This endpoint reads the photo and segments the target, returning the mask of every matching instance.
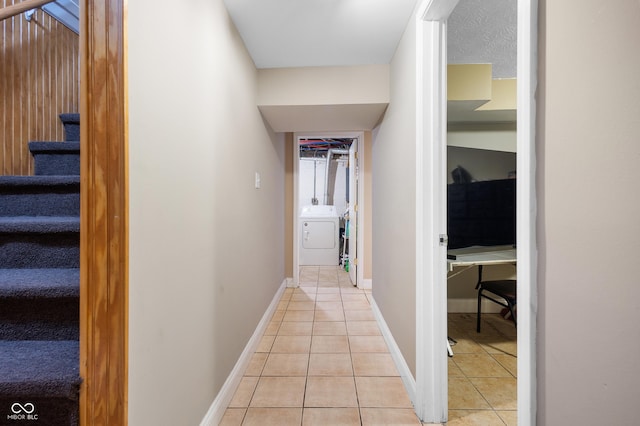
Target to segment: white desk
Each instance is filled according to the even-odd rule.
[[[516,264],[517,260],[517,250],[511,245],[506,245],[502,246],[475,246],[457,249],[448,250],[448,257],[447,262],[449,274],[448,278],[455,276],[474,266],[478,266],[508,264]],[[451,341],[456,341],[448,337],[447,344],[447,348],[449,356],[453,356],[453,352],[451,346]],[[482,268],[478,269],[478,281],[480,281],[482,276]],[[455,272],[454,268],[463,268]]]
[[[455,267],[466,267],[461,271],[448,277],[454,276],[473,266],[507,264],[515,264],[517,261],[517,249],[510,245],[502,246],[475,246],[464,248],[448,250],[448,256],[447,263],[449,272],[453,272]]]

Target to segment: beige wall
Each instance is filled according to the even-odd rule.
[[[337,67],[313,67],[262,69],[258,71],[258,108],[274,130],[283,132],[371,130],[379,120],[389,101],[389,66],[385,64]]]
[[[258,70],[258,105],[323,105],[346,104],[370,104],[387,103],[389,99],[389,64],[351,66],[337,67],[313,67],[262,69]]]
[[[640,56],[636,47],[640,36],[640,3],[636,0],[621,0],[609,3],[593,0],[540,1],[540,52],[538,102],[538,182],[538,282],[539,304],[537,349],[538,361],[538,425],[629,425],[638,423],[640,361],[640,289],[637,266],[640,249],[640,198],[638,194],[640,147]]]
[[[256,107],[257,72],[228,16],[222,0],[199,0],[187,2],[147,1],[130,2],[128,9],[128,48],[130,191],[130,262],[129,425],[197,425],[203,419],[284,278],[285,165],[284,135],[270,133]],[[254,189],[254,172],[261,173],[262,188]]]
[[[508,152],[515,153],[516,151],[517,140],[516,123],[475,123],[473,124],[449,124],[447,136],[447,145],[450,146]]]
[[[416,114],[415,107],[416,103],[415,22],[411,19],[392,61],[390,77],[391,84],[390,104],[380,125],[373,133],[372,153],[373,207],[373,296],[409,367],[415,376],[416,321],[415,308],[416,242],[414,232],[416,221],[415,188],[416,176],[415,160],[416,152]]]

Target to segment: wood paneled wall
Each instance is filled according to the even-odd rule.
[[[63,128],[58,116],[61,113],[79,112],[79,36],[38,8],[30,21],[26,21],[24,13],[0,22],[0,175],[33,175],[33,161],[28,148],[28,141],[60,141],[64,139]],[[19,0],[0,0],[0,7],[11,6]]]

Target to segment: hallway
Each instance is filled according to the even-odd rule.
[[[347,273],[336,267],[301,267],[300,288],[287,288],[275,313],[220,425],[356,425],[389,424],[420,425],[370,307],[371,292],[352,287]]]
[[[286,289],[220,425],[224,426],[257,425],[420,425],[371,309],[371,291],[353,287],[346,272],[337,267],[304,267],[300,270],[300,287]],[[516,333],[512,323],[495,314],[483,314],[482,334],[475,333],[475,314],[450,313],[449,318],[449,333],[456,337],[455,356],[449,359],[449,426],[477,425],[500,426],[516,425]]]

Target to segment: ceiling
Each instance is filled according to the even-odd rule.
[[[419,0],[223,0],[257,68],[274,68],[387,64],[391,62],[398,44]],[[516,77],[516,12],[517,0],[460,0],[448,22],[448,62],[454,64],[493,63],[492,76],[499,79]],[[466,104],[458,103],[449,107],[449,120],[453,122],[494,121],[515,121],[515,110],[478,112]],[[299,106],[292,106],[282,113],[288,116],[295,112],[301,114]],[[317,117],[314,112],[304,115],[312,118]],[[353,124],[350,120],[345,128],[352,128]],[[340,117],[351,115],[340,113]]]
[[[415,6],[417,0],[224,0],[228,10],[257,68],[268,68],[386,64],[390,62]]]
[[[389,63],[418,0],[224,0],[228,10],[258,68],[267,68],[385,64]],[[460,0],[448,21],[448,62],[452,64],[477,63],[493,63],[493,78],[514,78],[516,74],[516,34],[517,0]],[[41,7],[78,34],[79,31],[79,0],[58,0]]]
[[[326,157],[328,150],[349,150],[354,138],[324,138],[320,139],[316,138],[299,138],[300,154],[301,157]]]
[[[489,63],[493,64],[493,78],[516,78],[517,18],[517,0],[460,0],[450,17],[448,21],[448,63],[455,64]]]
[[[416,0],[223,0],[257,68],[268,68],[389,64],[416,5]],[[516,12],[517,0],[460,0],[449,19],[448,28],[448,63],[494,63],[493,78],[514,78],[516,66]]]
[[[448,64],[492,64],[492,79],[516,79],[517,25],[517,0],[460,0],[449,18],[447,25],[448,44],[447,49]],[[504,109],[476,110],[483,105],[473,101],[448,101],[448,123],[501,122],[516,122],[516,109]]]

